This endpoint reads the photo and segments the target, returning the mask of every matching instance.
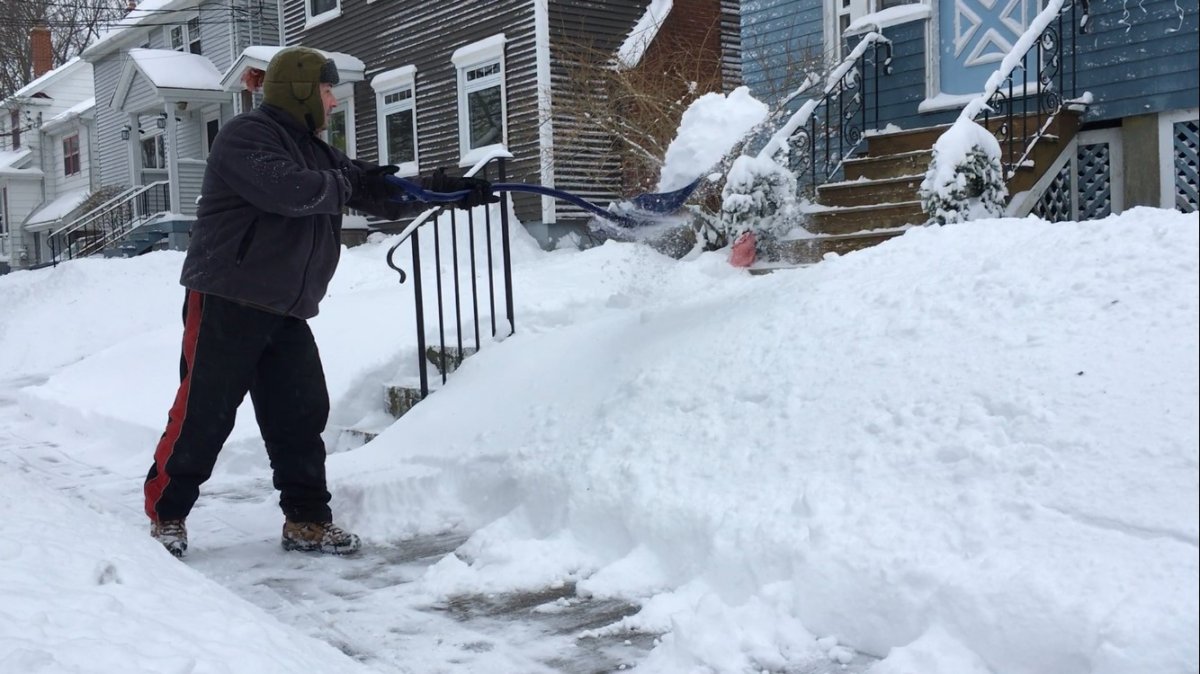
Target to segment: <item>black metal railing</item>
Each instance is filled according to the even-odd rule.
[[[788,165],[796,176],[799,187],[815,191],[816,187],[833,179],[839,174],[843,163],[858,150],[868,129],[879,127],[879,84],[881,75],[891,75],[892,43],[878,33],[868,33],[830,74],[821,96],[802,106],[793,122],[795,128],[788,138]],[[866,82],[869,67],[872,74],[872,87],[869,92]]]
[[[98,254],[112,247],[140,226],[158,215],[171,211],[169,182],[162,181],[129,190],[94,209],[65,227],[53,232],[48,237],[52,263]]]
[[[1035,41],[1022,58],[1005,73],[1001,65],[1002,79],[985,93],[985,106],[973,117],[995,133],[1001,146],[1001,162],[1006,178],[1011,178],[1029,157],[1038,141],[1051,134],[1051,124],[1067,105],[1083,103],[1077,99],[1076,57],[1077,35],[1086,33],[1089,14],[1088,0],[1062,0],[1057,10],[1052,6],[1059,1],[1055,0],[1041,11],[1055,14],[1036,17],[1027,31],[1037,31],[1040,23],[1045,23]]]
[[[448,374],[472,350],[477,351],[481,345],[482,320],[490,322],[490,335],[506,337],[515,331],[508,194],[499,192],[499,260],[495,260],[494,247],[493,207],[483,209],[482,223],[477,223],[474,209],[467,211],[456,210],[447,205],[433,207],[414,220],[405,230],[406,234],[387,253],[387,265],[399,273],[402,284],[409,275],[395,263],[394,254],[407,241],[411,246],[420,397],[424,398],[430,392],[426,363],[435,357],[443,384]],[[425,283],[421,261],[421,230],[431,233],[433,245],[434,292],[431,299],[436,305],[436,337],[438,348],[431,351],[427,338]],[[505,160],[497,157],[468,174],[498,182],[505,181]],[[497,301],[502,303],[506,325],[497,321]],[[448,336],[447,319],[452,309],[454,332]],[[441,273],[447,256],[450,262],[450,276]],[[481,305],[486,300],[487,316],[481,318]],[[480,244],[485,254],[483,260],[478,257]],[[462,253],[464,238],[466,251],[465,260]]]

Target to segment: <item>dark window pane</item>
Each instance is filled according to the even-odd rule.
[[[337,0],[310,0],[310,14],[314,16],[329,11],[336,9],[337,5]]]
[[[206,131],[207,147],[211,150],[220,126],[220,123],[218,119],[208,120],[206,124]]]
[[[471,149],[503,142],[503,128],[501,90],[499,86],[468,93],[469,140]]]
[[[388,157],[389,163],[415,162],[415,150],[413,142],[414,132],[413,114],[412,110],[402,110],[387,115],[386,122]]]

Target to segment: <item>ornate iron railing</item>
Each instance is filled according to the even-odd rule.
[[[797,177],[798,186],[812,189],[832,179],[840,172],[843,162],[859,149],[868,129],[879,127],[879,76],[892,74],[892,42],[875,31],[867,34],[828,76],[821,96],[804,103],[762,151],[773,157],[785,152],[787,164]],[[869,92],[865,81],[869,65],[873,74],[873,87]]]
[[[52,263],[56,264],[61,261],[98,254],[112,247],[140,226],[158,215],[171,210],[168,180],[130,189],[49,235]]]
[[[1001,146],[1001,162],[1007,178],[1011,178],[1029,157],[1038,141],[1050,134],[1052,121],[1069,105],[1086,104],[1086,100],[1078,99],[1075,54],[1078,34],[1086,33],[1089,14],[1088,0],[1050,0],[1035,18],[996,72],[989,78],[984,94],[963,111],[963,116],[982,121],[984,126],[995,133]]]
[[[494,253],[493,207],[463,211],[444,205],[430,208],[409,224],[387,254],[387,265],[400,274],[400,283],[407,281],[408,274],[395,263],[394,256],[403,243],[410,243],[412,259],[411,273],[414,297],[420,398],[429,394],[429,380],[426,366],[431,354],[437,363],[443,385],[448,374],[467,354],[481,347],[482,321],[489,321],[490,336],[506,337],[515,331],[512,279],[508,193],[499,193],[499,261]],[[432,235],[434,286],[431,301],[436,304],[437,349],[429,349],[426,318],[426,280],[422,272],[421,253],[421,230],[425,230]],[[500,183],[506,179],[504,157],[496,156],[477,165],[466,173]],[[450,264],[449,278],[441,272],[448,257]],[[502,303],[504,323],[497,316],[497,302]],[[487,301],[487,316],[481,318],[481,302]],[[476,223],[476,210],[483,210],[482,223]],[[453,333],[448,335],[448,321],[453,318]],[[483,258],[479,259],[479,245],[483,248]],[[466,248],[466,259],[462,254],[463,244]]]

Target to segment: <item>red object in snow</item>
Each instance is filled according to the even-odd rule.
[[[747,231],[736,240],[731,249],[730,264],[735,267],[744,268],[751,266],[754,262],[756,258],[756,239],[753,231]]]

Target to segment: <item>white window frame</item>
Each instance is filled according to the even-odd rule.
[[[162,171],[168,170],[169,161],[165,144],[166,138],[164,130],[156,128],[144,134],[139,139],[138,150],[138,154],[141,170]],[[163,156],[163,167],[150,167],[145,165],[144,158],[144,150],[142,144],[149,140],[153,140],[157,143],[161,143],[163,147],[162,158]]]
[[[199,22],[200,18],[199,14],[195,14],[177,24],[166,26],[163,29],[165,45],[168,49],[185,53],[197,53],[202,55],[203,47],[200,34],[201,30],[197,22],[196,33],[194,36],[189,25],[193,21]],[[181,35],[182,41],[181,45],[177,47],[173,44],[172,34],[174,30],[179,30]],[[194,43],[200,43],[201,52],[191,52],[191,46]]]
[[[415,78],[417,69],[412,64],[381,73],[371,80],[371,85],[376,94],[378,154],[380,164],[394,164],[400,167],[399,174],[409,176],[418,174],[420,160]],[[388,153],[388,142],[386,120],[388,114],[404,110],[411,110],[413,119],[413,142],[414,154],[413,161],[397,163],[391,160]],[[385,102],[388,96],[406,90],[411,91],[411,96],[406,99],[390,103]]]
[[[335,0],[334,8],[317,14],[312,14],[312,4],[314,0],[303,0],[305,12],[305,22],[304,29],[308,29],[315,26],[340,17],[342,11],[341,0]]]
[[[70,178],[81,174],[83,165],[82,135],[79,131],[75,131],[64,135],[60,138],[60,144],[62,155],[62,172],[64,178]],[[67,161],[70,156],[67,152],[66,142],[71,138],[75,138],[75,153],[77,164],[73,173],[67,173]]]
[[[332,91],[337,100],[337,104],[334,109],[334,113],[344,113],[346,121],[346,155],[350,158],[356,158],[355,106],[354,105],[354,85],[350,81],[335,86]],[[328,127],[322,134],[323,139],[328,143],[330,139],[330,133]]]
[[[457,49],[451,57],[457,72],[458,123],[459,129],[460,167],[470,167],[495,150],[506,150],[508,135],[506,72],[504,49],[506,40],[504,34],[500,33]],[[468,99],[470,93],[496,86],[500,87],[501,109],[501,142],[479,147],[470,147],[470,133]],[[499,64],[499,73],[468,83],[467,73],[472,70],[494,64]]]

